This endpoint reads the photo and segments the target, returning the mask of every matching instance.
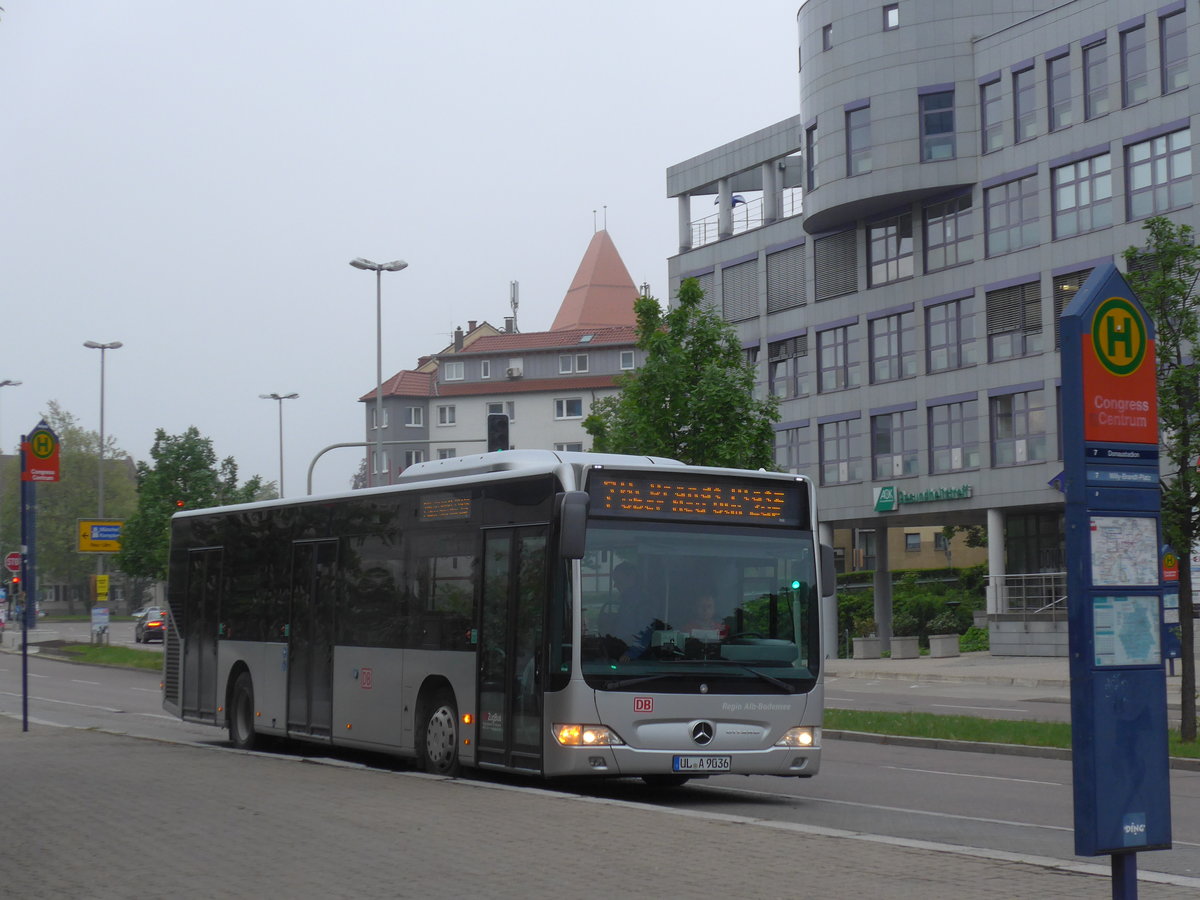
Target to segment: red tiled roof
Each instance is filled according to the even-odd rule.
[[[505,353],[509,354],[529,350],[598,346],[620,344],[633,345],[636,340],[636,328],[630,325],[529,333],[505,333],[480,337],[467,349],[456,355]],[[580,338],[592,334],[592,340],[582,343]]]
[[[436,393],[434,388],[436,372],[419,372],[404,370],[384,381],[383,386],[383,396],[432,396]],[[373,400],[377,393],[373,390],[359,398],[360,402]]]
[[[598,328],[615,325],[635,325],[633,304],[639,293],[606,229],[595,233],[551,327],[551,331],[582,328]]]
[[[611,375],[573,376],[544,379],[500,379],[484,381],[446,383],[439,385],[438,397],[476,396],[554,391],[561,393],[573,391],[615,387],[615,376]]]

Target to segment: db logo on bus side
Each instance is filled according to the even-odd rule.
[[[653,708],[654,702],[652,697],[634,697],[634,709],[635,713],[649,713],[653,712]]]

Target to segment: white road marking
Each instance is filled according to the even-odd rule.
[[[1066,787],[1065,783],[998,776],[972,774],[956,772],[923,769],[885,765],[880,768],[943,776],[951,776],[989,780],[1009,781],[1014,782],[1031,784]]]
[[[1024,709],[1008,707],[999,708],[993,707],[942,704],[929,704],[934,707],[953,709],[961,709],[1023,713],[1028,711]]]
[[[100,682],[83,680],[72,679],[72,683],[80,684],[95,685],[100,685]]]

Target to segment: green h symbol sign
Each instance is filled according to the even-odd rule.
[[[1134,355],[1132,330],[1129,316],[1122,311],[1112,311],[1105,317],[1103,324],[1106,331],[1107,345],[1107,355],[1111,357],[1118,357],[1117,344],[1123,345],[1124,351],[1119,355],[1127,359]]]

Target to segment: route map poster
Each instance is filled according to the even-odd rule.
[[[1094,516],[1090,519],[1092,586],[1144,586],[1157,587],[1159,583],[1157,524],[1155,519],[1150,517]]]
[[[1093,598],[1093,618],[1095,666],[1155,665],[1161,663],[1159,627],[1159,601],[1156,595],[1135,596],[1098,596]]]

